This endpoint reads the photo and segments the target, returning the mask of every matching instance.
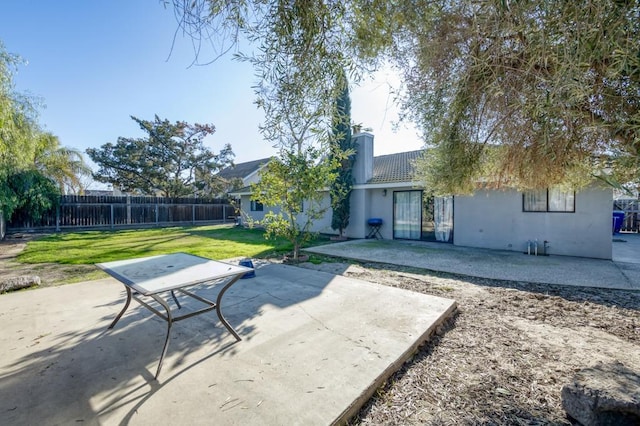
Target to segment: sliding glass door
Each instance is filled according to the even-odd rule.
[[[421,238],[422,216],[422,191],[398,191],[394,193],[394,212],[393,235],[394,239],[409,239],[418,240]]]
[[[424,201],[423,192],[418,190],[411,191],[400,191],[394,192],[394,212],[393,235],[394,239],[426,240],[430,241],[453,242],[453,197],[429,197]]]

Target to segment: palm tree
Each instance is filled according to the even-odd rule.
[[[54,180],[59,186],[61,193],[78,193],[82,188],[82,182],[81,177],[91,175],[91,169],[85,162],[81,152],[75,149],[61,146],[58,137],[48,132],[42,132],[36,136],[36,144],[33,161],[34,167],[44,175]]]

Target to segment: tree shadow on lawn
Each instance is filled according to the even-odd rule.
[[[167,323],[134,302],[112,330],[106,329],[124,304],[124,290],[115,295],[113,283],[104,284],[100,290],[90,290],[91,283],[85,283],[75,292],[72,284],[63,288],[37,290],[3,300],[4,334],[0,339],[5,354],[0,356],[0,411],[8,424],[68,424],[74,422],[102,423],[106,421],[126,424],[146,402],[158,398],[169,409],[172,404],[190,398],[191,392],[208,393],[216,380],[215,368],[232,366],[234,355],[246,349],[243,345],[265,332],[260,321],[266,306],[282,309],[318,296],[331,280],[332,276],[320,273],[311,283],[307,271],[272,264],[279,268],[289,268],[288,272],[265,273],[265,269],[258,267],[256,278],[238,281],[224,295],[222,307],[224,316],[244,341],[237,342],[220,322],[213,311],[173,324],[167,355],[158,382],[154,378],[167,330]],[[215,301],[220,286],[203,287],[194,292]],[[180,296],[184,312],[201,307],[198,301]],[[69,291],[70,300],[51,299],[46,291]],[[27,304],[34,304],[33,310],[27,309]],[[190,390],[184,393],[185,382]],[[289,281],[283,280],[285,276],[293,277]],[[74,294],[79,298],[72,304]]]

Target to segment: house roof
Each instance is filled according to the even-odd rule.
[[[409,182],[414,181],[414,166],[415,160],[425,151],[421,150],[411,151],[379,156],[373,158],[373,176],[367,183],[371,184],[380,183]]]
[[[236,196],[249,195],[252,193],[252,189],[251,186],[247,186],[242,188],[231,191],[228,194],[232,196]]]
[[[410,151],[373,157],[373,170],[372,177],[366,184],[386,184],[411,182],[415,180],[414,175],[414,166],[415,162],[425,150]],[[250,194],[252,188],[248,186],[233,191],[229,194],[236,196]],[[264,159],[242,164],[258,163],[268,161],[270,159]],[[242,166],[240,164],[235,167]]]
[[[226,179],[230,179],[239,178],[244,179],[258,170],[265,164],[269,162],[270,158],[262,158],[264,159],[255,160],[243,163],[239,163],[221,170],[218,174],[219,177]]]

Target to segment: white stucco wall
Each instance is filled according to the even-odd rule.
[[[250,211],[251,204],[250,195],[242,195],[241,198],[240,209],[242,212],[243,221],[246,222],[248,217],[255,221],[261,221],[264,217],[264,215],[270,210],[265,206],[263,211]]]
[[[347,230],[347,236],[350,238],[363,238],[367,236],[370,230],[367,221],[371,218],[381,218],[383,222],[380,233],[384,239],[393,239],[393,191],[417,190],[414,186],[402,186],[394,187],[388,184],[386,185],[370,185],[365,188],[357,188],[352,191],[351,199],[350,224]]]
[[[364,238],[366,235],[367,226],[366,219],[369,215],[370,210],[369,195],[367,189],[353,189],[350,198],[350,216],[349,225],[346,231],[346,236],[350,238]]]
[[[478,191],[472,196],[456,196],[454,200],[454,245],[527,252],[527,241],[537,239],[540,245],[546,240],[549,242],[549,253],[553,255],[565,255],[606,259],[612,259],[612,190],[592,187],[575,194],[575,213],[522,212],[522,193],[513,190],[501,191]]]
[[[337,234],[337,231],[334,231],[331,227],[332,217],[332,213],[330,196],[328,191],[323,191],[323,198],[321,204],[322,207],[327,209],[322,219],[315,219],[312,231],[327,234]],[[307,205],[305,201],[305,209]]]
[[[387,189],[385,196],[382,188],[369,189],[370,215],[364,219],[365,223],[370,218],[379,218],[384,222],[380,229],[381,236],[385,239],[393,239],[393,189]],[[367,234],[370,228],[367,225]]]
[[[311,231],[329,234],[337,234],[337,232],[331,229],[331,224],[332,212],[330,206],[330,199],[329,194],[326,190],[323,194],[323,197],[321,206],[328,207],[327,213],[321,218],[314,221]],[[272,207],[264,206],[264,211],[250,211],[251,204],[250,195],[243,195],[241,198],[241,209],[243,213],[243,219],[246,223],[246,216],[250,217],[253,221],[261,221],[268,212],[272,211],[276,214],[280,212],[279,207]],[[301,222],[307,219],[303,211],[299,219]],[[304,206],[305,210],[307,209],[309,204],[305,201]]]

